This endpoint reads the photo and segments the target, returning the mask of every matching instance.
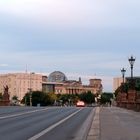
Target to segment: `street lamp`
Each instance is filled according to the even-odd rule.
[[[126,70],[123,68],[121,70],[123,81],[123,85],[124,83],[124,79]]]
[[[128,60],[130,64],[131,70],[131,79],[133,79],[133,67],[135,60],[135,59],[132,55]]]
[[[135,59],[132,55],[128,60],[130,64],[131,72],[131,77],[130,88],[133,89],[135,88],[135,82],[133,78],[133,67],[135,60]]]

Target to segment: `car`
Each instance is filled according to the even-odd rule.
[[[79,101],[76,103],[76,107],[85,107],[85,103],[83,101]]]

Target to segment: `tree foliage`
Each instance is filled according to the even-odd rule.
[[[22,103],[28,106],[30,105],[30,93],[28,91],[28,94],[27,92],[21,101],[21,103]]]
[[[105,92],[101,94],[101,102],[100,100],[101,104],[104,104],[110,102],[111,98],[113,99],[113,93],[109,93]]]
[[[56,100],[60,101],[60,100],[64,103],[62,104],[71,105],[76,104],[76,103],[79,99],[78,94],[61,94],[63,95],[58,95],[58,99]]]
[[[91,94],[91,91],[88,91],[88,92],[80,94],[79,96],[80,100],[86,102],[84,103],[90,104],[95,102],[95,96],[92,92]]]
[[[18,96],[14,95],[12,98],[12,100],[18,101]]]
[[[30,99],[31,97],[32,104],[33,106],[37,106],[39,104],[42,106],[52,105],[57,98],[57,96],[55,94],[51,93],[45,93],[41,91],[34,91],[31,93],[25,93],[27,94],[23,97],[22,102],[23,103],[26,105],[30,105]]]
[[[34,91],[30,94],[31,93],[25,93],[27,94],[23,97],[22,102],[23,103],[28,106],[30,105],[30,98],[32,102],[33,107],[34,106],[37,106],[39,104],[42,106],[52,105],[56,102],[60,103],[61,105],[63,104],[70,105],[74,105],[76,104],[78,100],[82,100],[83,101],[87,104],[90,104],[95,102],[95,98],[94,94],[89,91],[90,92],[79,94],[56,94],[58,95],[51,93],[45,93],[41,91]]]

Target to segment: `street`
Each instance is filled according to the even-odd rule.
[[[90,117],[88,116],[94,117],[92,112],[92,116],[91,116],[91,111],[94,112],[94,108],[90,107],[81,108],[71,107],[46,107],[48,108],[42,107],[1,107],[0,110],[0,139],[3,140],[36,140],[34,139],[43,140],[77,140],[81,137],[85,137],[81,135],[86,135],[87,129],[89,129],[90,121],[92,119],[87,117]],[[86,125],[84,123],[87,119],[87,118],[89,119],[86,124]],[[83,123],[86,126],[86,128],[83,127]]]

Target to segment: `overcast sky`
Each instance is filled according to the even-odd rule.
[[[140,76],[140,7],[140,0],[0,0],[0,73],[15,72],[26,71],[26,66],[29,71],[39,72],[48,74],[56,70],[62,71],[67,75],[68,79],[78,79],[80,76],[86,85],[89,78],[101,78],[103,82],[104,91],[112,91],[113,77],[121,76],[120,69],[123,67],[127,69],[126,75],[130,76],[130,70],[128,61],[128,57],[132,55],[136,57],[136,61],[134,67],[134,76]]]

